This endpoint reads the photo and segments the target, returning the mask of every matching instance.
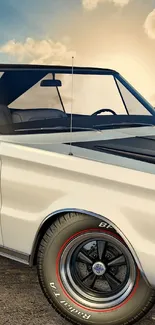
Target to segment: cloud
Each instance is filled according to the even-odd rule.
[[[75,52],[68,49],[66,44],[65,44],[61,42],[54,42],[50,39],[36,40],[32,38],[28,37],[24,42],[18,42],[15,40],[11,40],[7,42],[7,43],[0,47],[0,53],[3,53],[15,58],[16,61],[21,63],[42,64],[55,64],[71,62],[71,59],[74,54],[75,57],[76,53]]]
[[[155,8],[147,17],[144,24],[144,29],[146,33],[150,39],[155,39]]]
[[[122,7],[128,4],[130,0],[82,0],[82,4],[85,9],[88,10],[92,10],[96,8],[100,3],[103,3],[110,2],[114,4]]]

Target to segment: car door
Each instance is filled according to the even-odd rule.
[[[0,216],[0,246],[3,246],[2,234],[2,230],[1,217],[1,213]],[[0,161],[0,211],[1,209],[1,204],[2,202],[1,197],[1,165],[2,167],[1,158]]]

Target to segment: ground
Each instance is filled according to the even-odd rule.
[[[31,269],[28,267],[11,261],[6,259],[0,258],[0,322],[1,325],[43,325],[69,325],[69,323],[60,317],[52,308],[46,300],[39,286],[36,272],[36,268]],[[155,312],[155,306],[154,309],[140,322],[136,324],[141,325],[155,325],[155,321],[152,321],[152,313]]]

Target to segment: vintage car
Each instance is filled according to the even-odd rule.
[[[151,309],[155,301],[155,134],[155,109],[117,72],[109,69],[66,66],[52,66],[0,64],[0,174],[1,190],[0,203],[1,207],[0,222],[0,255],[31,266],[36,265],[40,284],[47,299],[62,316],[76,324],[114,325],[135,323]]]

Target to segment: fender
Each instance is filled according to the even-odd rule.
[[[97,163],[93,161],[76,158],[72,159],[65,156],[25,147],[7,144],[3,144],[2,149],[2,171],[1,175],[2,191],[2,200],[1,219],[4,243],[4,247],[18,252],[20,246],[21,253],[33,256],[38,243],[36,238],[40,237],[45,226],[50,224],[58,215],[70,211],[84,212],[89,215],[92,214],[103,221],[107,222],[102,216],[106,217],[109,223],[122,237],[132,252],[139,267],[142,273],[144,272],[150,284],[155,287],[154,268],[155,270],[155,249],[154,220],[155,203],[154,199],[155,191],[155,175],[135,171],[110,165]],[[7,229],[12,229],[11,237]]]

